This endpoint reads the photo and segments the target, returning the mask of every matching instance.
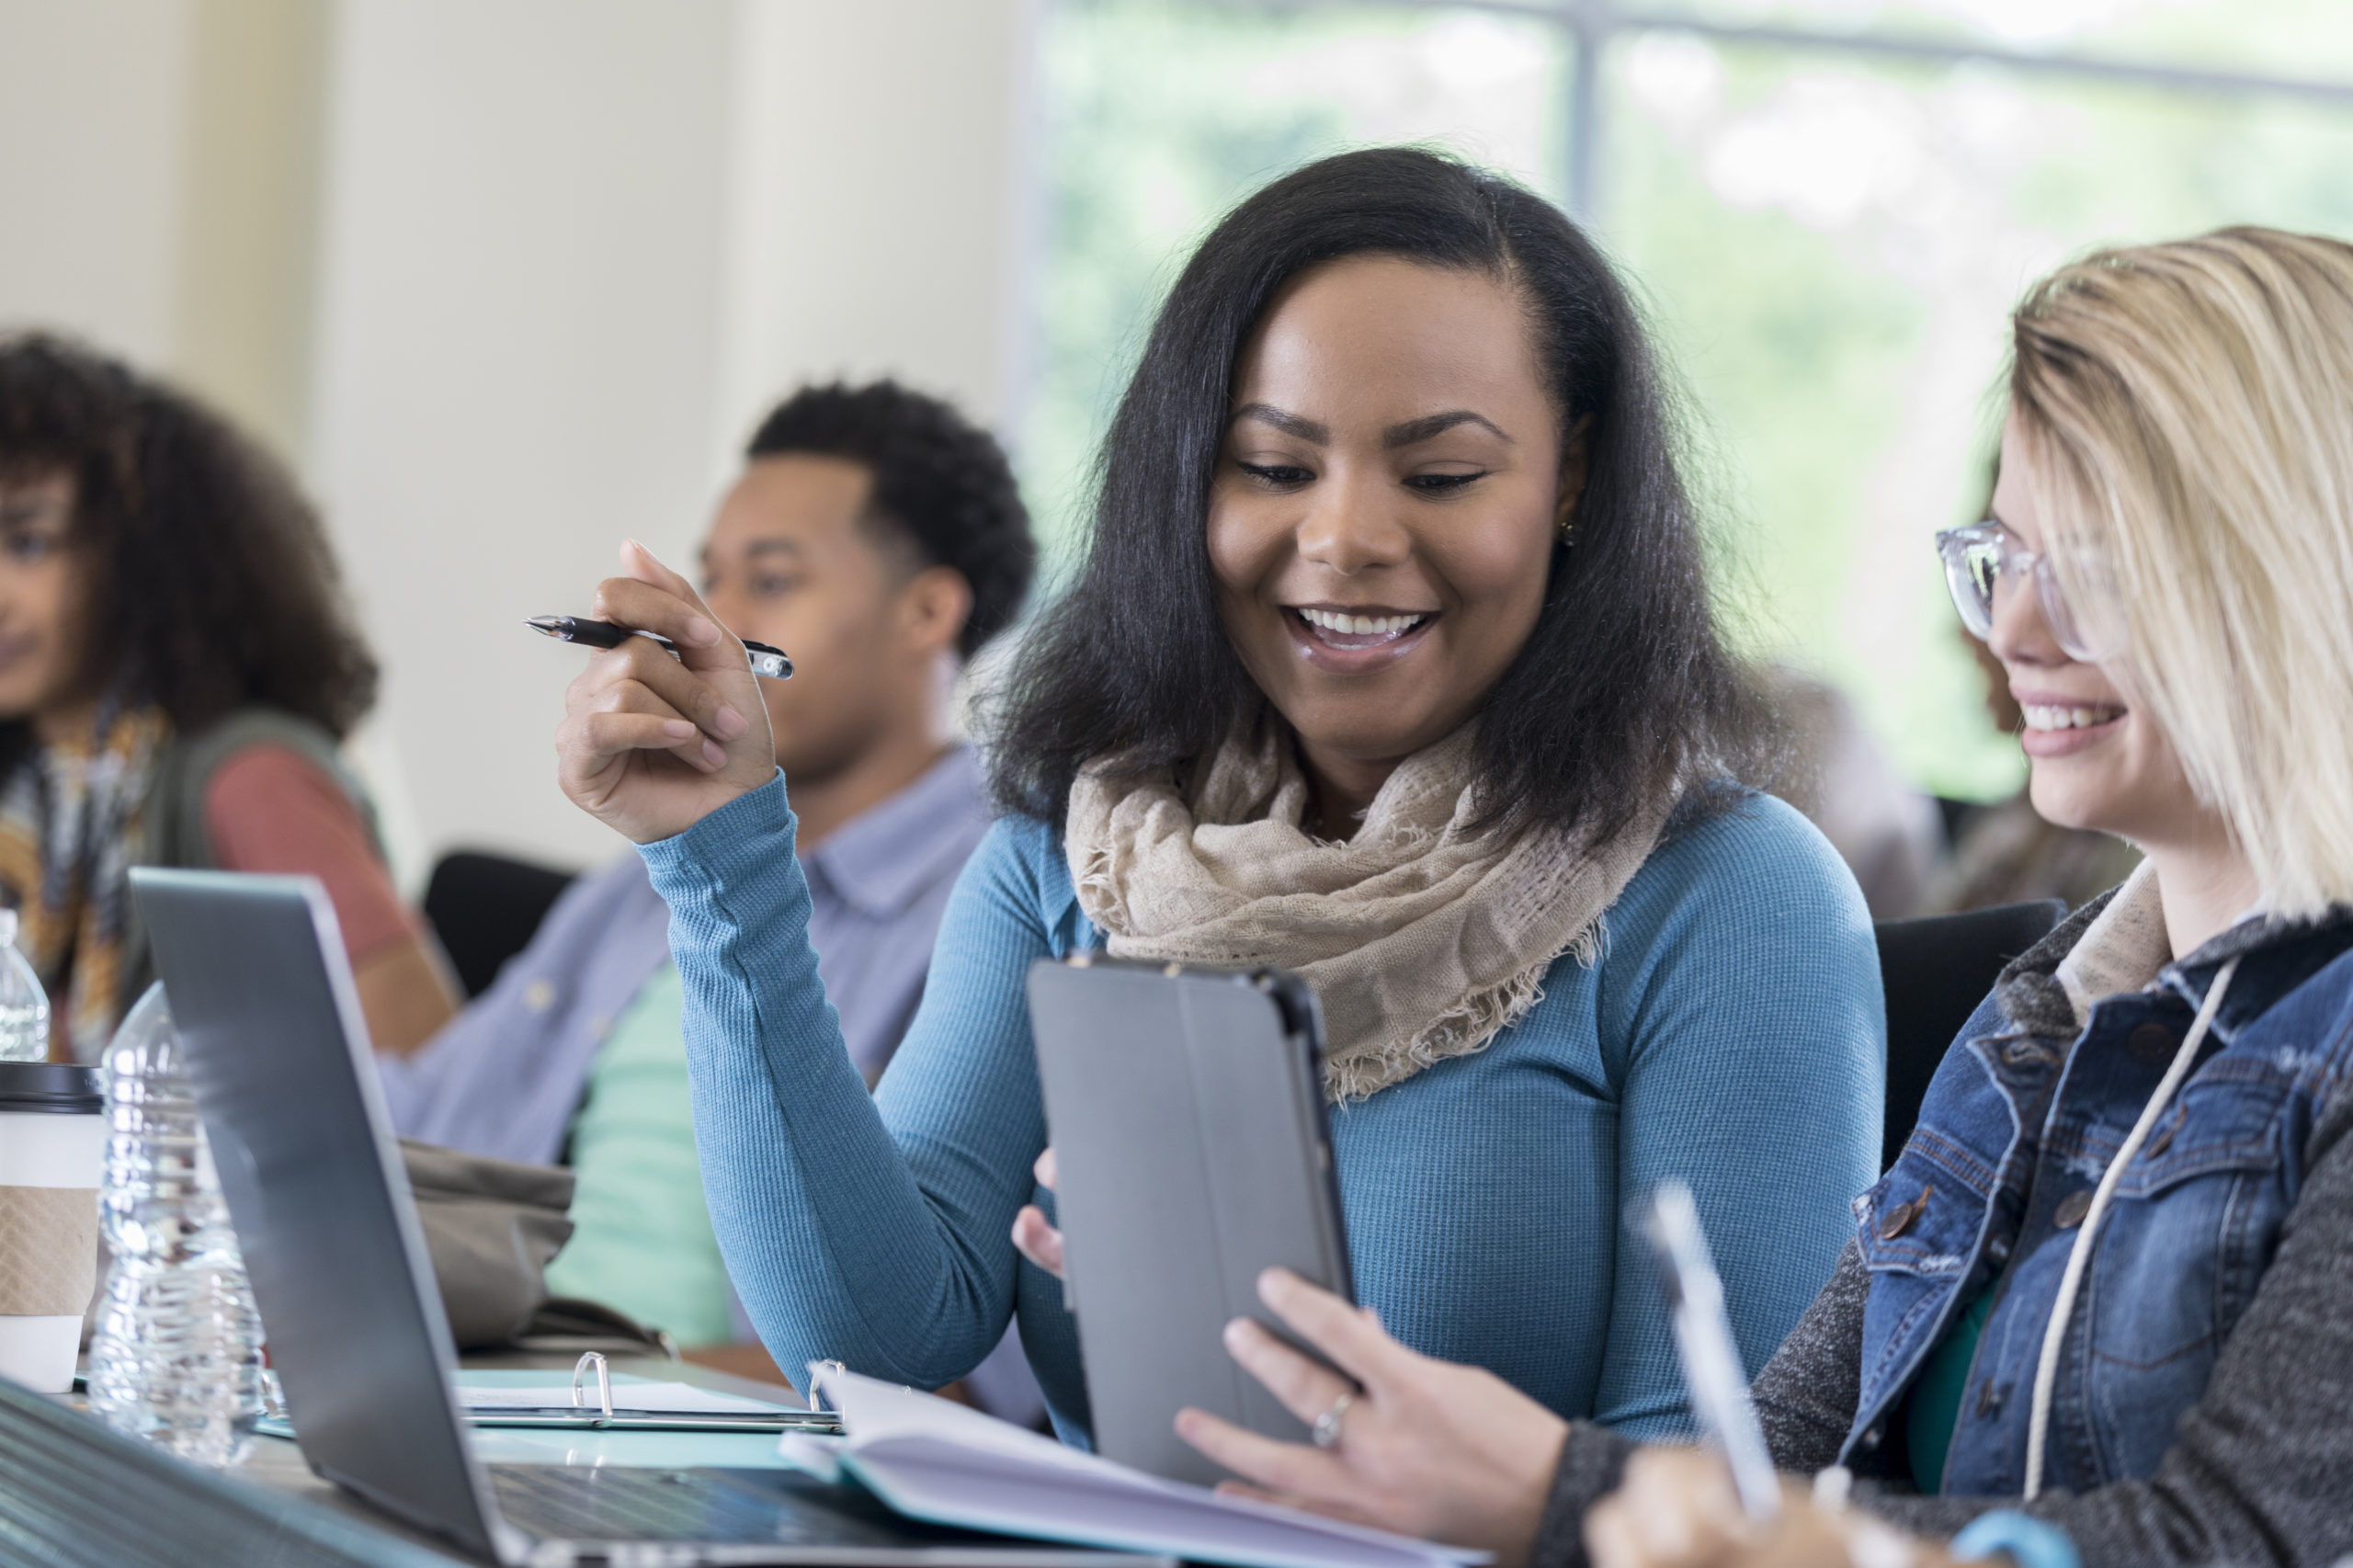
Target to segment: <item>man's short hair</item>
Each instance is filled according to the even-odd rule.
[[[971,587],[973,604],[960,638],[960,651],[967,658],[1017,617],[1029,587],[1037,553],[1028,517],[1007,458],[993,436],[965,420],[951,405],[886,379],[859,387],[838,383],[801,389],[768,414],[745,448],[749,460],[799,453],[858,462],[872,474],[868,520],[878,522],[912,547],[926,565],[947,566],[963,574]]]

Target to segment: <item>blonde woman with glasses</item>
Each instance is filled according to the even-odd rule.
[[[1276,1446],[1193,1412],[1179,1426],[1199,1447],[1273,1494],[1315,1509],[1495,1550],[1506,1562],[1654,1568],[1850,1562],[1869,1568],[2005,1551],[2027,1565],[2329,1564],[2353,1549],[2353,247],[2321,238],[2240,229],[2088,257],[2039,284],[2016,313],[2001,479],[1991,518],[1938,538],[1959,611],[2000,657],[2025,712],[2034,806],[2055,823],[2118,834],[2146,851],[2143,867],[2012,965],[1949,1051],[1897,1164],[1855,1204],[1857,1226],[1831,1280],[1756,1381],[1756,1400],[1789,1497],[1774,1525],[1747,1524],[1719,1460],[1554,1419],[1484,1375],[1414,1356],[1367,1317],[1284,1275],[1263,1282],[1269,1306],[1352,1377],[1349,1382],[1244,1323],[1229,1332],[1233,1354],[1305,1419],[1342,1412],[1324,1448]]]

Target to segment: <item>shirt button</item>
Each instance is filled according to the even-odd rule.
[[[1898,1205],[1882,1215],[1878,1235],[1884,1241],[1893,1241],[1906,1233],[1923,1213],[1929,1199],[1930,1189],[1924,1187],[1918,1198]]]
[[[2128,1036],[2127,1050],[2133,1059],[2143,1065],[2159,1067],[2168,1064],[2177,1051],[2181,1039],[2174,1030],[2160,1023],[2149,1022],[2134,1028]]]
[[[551,983],[543,978],[530,981],[524,989],[523,999],[526,1006],[533,1013],[544,1013],[552,1006],[555,998],[555,990]]]
[[[2063,1199],[2053,1212],[2052,1222],[2059,1230],[2071,1230],[2080,1225],[2087,1214],[2093,1200],[2093,1193],[2089,1190],[2078,1190]]]

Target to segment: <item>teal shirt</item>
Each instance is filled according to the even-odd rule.
[[[1908,1397],[1904,1415],[1910,1470],[1916,1489],[1924,1495],[1938,1495],[1963,1398],[1984,1331],[1997,1300],[1998,1289],[1990,1285],[1963,1307],[1927,1361]]]
[[[666,963],[640,990],[615,1023],[591,1066],[584,1104],[572,1126],[570,1146],[576,1184],[572,1210],[574,1234],[545,1270],[551,1292],[606,1303],[649,1326],[668,1330],[682,1346],[721,1344],[734,1339],[727,1277],[709,1214],[694,1149],[688,1067],[682,1034],[682,987],[677,970]]]
[[[1608,914],[1598,963],[1554,962],[1540,1003],[1478,1053],[1448,1059],[1333,1115],[1335,1152],[1358,1294],[1402,1341],[1427,1354],[1488,1368],[1562,1415],[1595,1417],[1639,1438],[1690,1429],[1669,1326],[1646,1263],[1621,1223],[1623,1201],[1673,1175],[1691,1186],[1725,1283],[1733,1331],[1748,1367],[1760,1367],[1825,1280],[1852,1224],[1847,1203],[1877,1176],[1885,1029],[1872,926],[1853,878],[1818,832],[1781,802],[1754,795],[1662,843]],[[716,1229],[750,1320],[787,1373],[828,1357],[897,1383],[937,1388],[972,1370],[1017,1312],[1023,1343],[1062,1433],[1086,1442],[1089,1431],[1077,1336],[1058,1281],[1017,1258],[1008,1237],[1016,1210],[1042,1195],[1029,1169],[1046,1140],[1023,985],[1032,960],[1099,944],[1077,907],[1060,839],[1035,820],[999,821],[967,865],[947,907],[918,1015],[872,1097],[851,1067],[806,934],[811,894],[793,856],[794,824],[781,777],[642,852],[672,913],[671,947],[683,977],[696,1131]]]

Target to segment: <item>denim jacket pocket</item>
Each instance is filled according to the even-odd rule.
[[[1901,1268],[1934,1278],[1949,1273],[1961,1265],[1976,1239],[1997,1173],[1962,1142],[1930,1124],[1918,1127],[1886,1174],[1852,1204],[1864,1260],[1874,1269]]]
[[[2179,1418],[2203,1392],[2220,1349],[2255,1294],[2290,1203],[2282,1176],[2279,1115],[2290,1085],[2258,1064],[2223,1062],[2215,1076],[2201,1075],[2158,1123],[2140,1155],[2122,1176],[2095,1245],[2079,1308],[2088,1332],[2088,1364],[2082,1368],[2099,1471],[2109,1477],[2148,1475],[2171,1442]]]
[[[1857,1233],[1864,1262],[1872,1274],[1903,1273],[1926,1280],[1947,1280],[1965,1268],[1983,1218],[1986,1199],[1956,1176],[1908,1152],[1856,1202]]]
[[[2159,1120],[2141,1153],[2120,1178],[2087,1283],[2116,1304],[2100,1314],[2094,1353],[2101,1359],[2149,1366],[2208,1342],[2218,1346],[2253,1297],[2292,1199],[2283,1177],[2282,1111],[2294,1085],[2291,1078],[2263,1062],[2224,1060],[2210,1063]]]

